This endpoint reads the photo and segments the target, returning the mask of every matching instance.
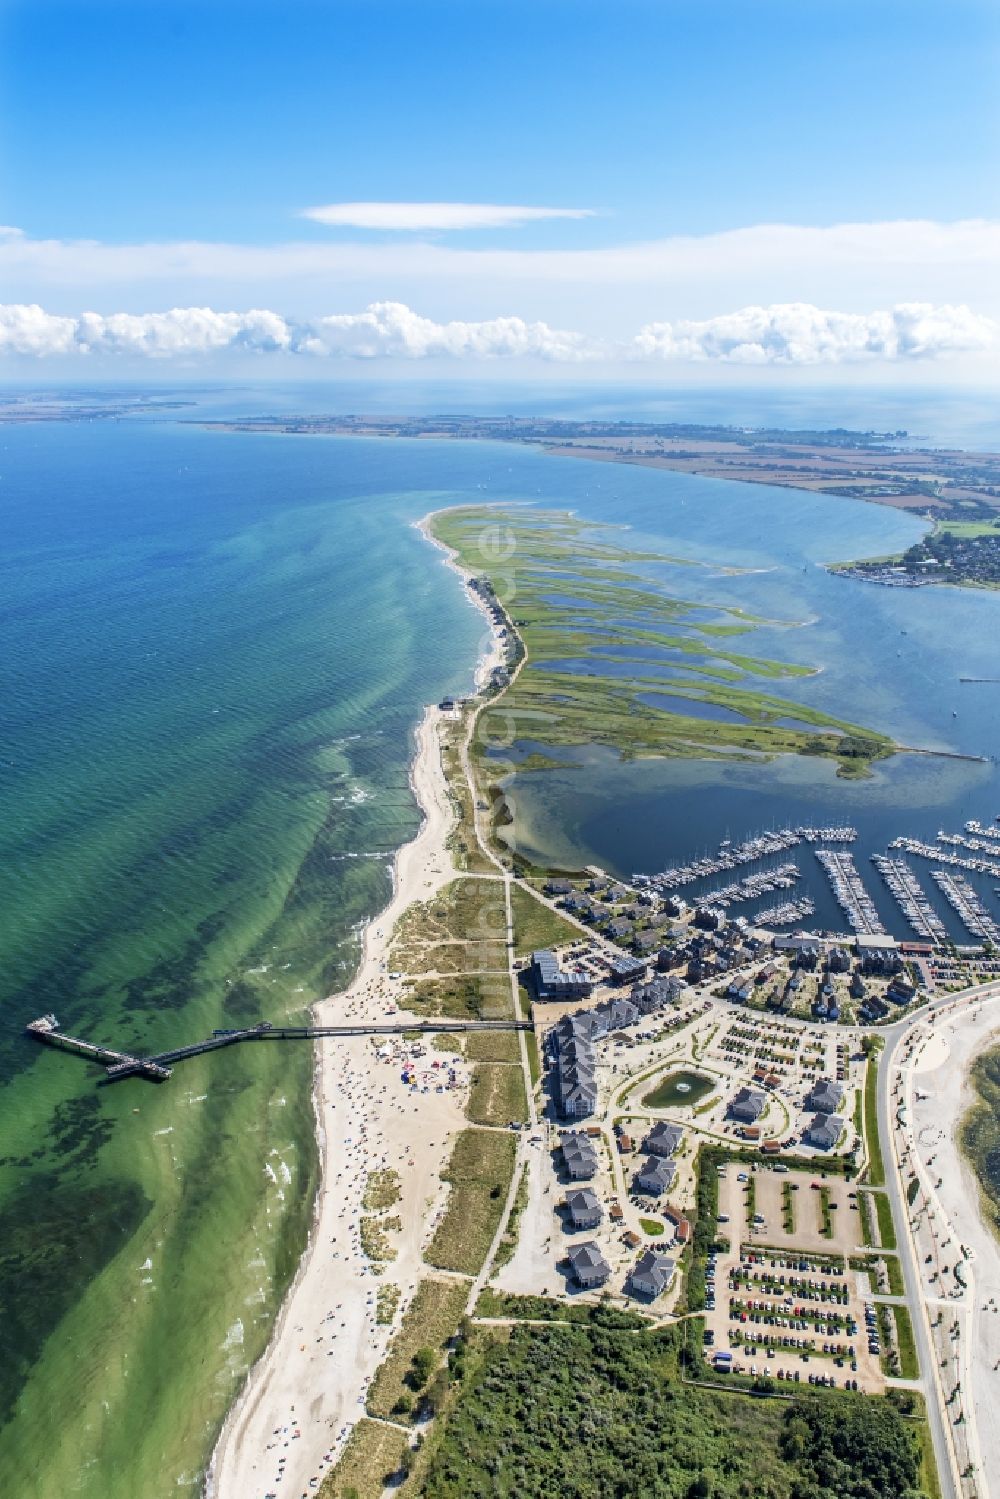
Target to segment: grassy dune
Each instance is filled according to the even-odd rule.
[[[476,1275],[481,1268],[500,1221],[514,1168],[516,1144],[513,1134],[492,1130],[468,1128],[457,1137],[449,1162],[442,1175],[451,1185],[446,1211],[425,1253],[426,1262],[436,1267]]]

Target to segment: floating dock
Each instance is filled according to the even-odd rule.
[[[816,857],[826,873],[834,895],[853,930],[858,934],[880,936],[886,935],[884,926],[874,902],[865,887],[851,853],[837,850],[816,849]]]
[[[219,1030],[204,1040],[147,1057],[84,1041],[63,1033],[54,1014],[48,1014],[26,1025],[26,1034],[44,1044],[79,1055],[105,1066],[107,1075],[101,1082],[112,1083],[131,1076],[140,1076],[160,1083],[171,1076],[172,1064],[190,1057],[249,1041],[312,1040],[326,1036],[343,1037],[362,1035],[398,1035],[404,1033],[458,1033],[480,1031],[532,1031],[532,1023],[526,1020],[446,1021],[303,1027],[277,1026],[267,1022],[245,1029]]]
[[[904,859],[893,859],[887,856],[872,855],[872,862],[881,875],[915,933],[937,944],[946,942],[948,934],[944,924],[927,898],[911,868]]]

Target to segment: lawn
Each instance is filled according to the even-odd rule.
[[[525,1035],[525,1040],[530,1078],[533,1087],[537,1086],[541,1075],[541,1067],[537,1036],[532,1032]]]
[[[451,1186],[445,1213],[425,1253],[426,1262],[437,1267],[475,1275],[481,1268],[500,1222],[514,1167],[516,1148],[515,1135],[506,1132],[469,1128],[460,1132],[442,1176]]]
[[[473,1123],[488,1125],[506,1125],[512,1121],[527,1122],[528,1113],[523,1074],[520,1064],[481,1062],[471,1066],[470,1093],[466,1111],[467,1116]],[[510,1039],[517,1041],[512,1033]]]
[[[893,1250],[896,1246],[896,1238],[889,1198],[884,1192],[871,1194],[874,1200],[877,1216],[879,1235],[882,1247]]]
[[[901,1266],[898,1259],[895,1255],[886,1255],[883,1259],[889,1282],[889,1290],[891,1295],[901,1296],[905,1294],[905,1286]]]
[[[398,1231],[403,1226],[399,1217],[384,1217],[372,1215],[362,1215],[359,1226],[360,1242],[362,1251],[369,1260],[378,1263],[390,1261],[396,1258],[397,1251],[386,1234],[388,1230]]]
[[[526,1166],[521,1172],[511,1211],[501,1239],[498,1246],[495,1262],[497,1269],[507,1264],[513,1256],[517,1246],[520,1218],[528,1199],[528,1170]]]
[[[318,1490],[319,1499],[348,1499],[379,1499],[392,1476],[398,1471],[408,1444],[404,1433],[378,1422],[362,1418],[353,1429],[343,1453]]]
[[[877,1093],[878,1061],[876,1055],[869,1058],[866,1068],[864,1112],[865,1134],[868,1156],[867,1181],[874,1186],[883,1186],[885,1180],[884,1167],[878,1130],[877,1109]]]
[[[389,1325],[393,1324],[401,1293],[400,1286],[390,1282],[384,1282],[379,1285],[376,1295],[376,1322],[380,1325]]]
[[[782,1186],[782,1215],[783,1231],[789,1235],[793,1234],[795,1229],[795,1195],[793,1184],[786,1181]]]
[[[949,533],[957,537],[966,539],[984,536],[996,536],[1000,528],[994,521],[962,521],[946,520],[938,522],[935,529],[940,533]]]
[[[511,992],[509,975],[505,971],[492,974],[463,974],[454,976],[416,979],[406,991],[404,1007],[423,1017],[443,1016],[452,1019],[496,1019],[509,1018],[511,1013]]]
[[[448,844],[457,868],[473,873],[489,873],[495,871],[495,866],[482,850],[475,835],[472,792],[461,764],[460,746],[467,729],[467,713],[471,710],[466,710],[459,722],[443,724],[441,734],[441,760],[457,822],[448,838]]]
[[[833,1238],[833,1217],[831,1207],[831,1194],[827,1187],[821,1186],[819,1192],[820,1219],[821,1223],[820,1230],[822,1236],[829,1239]]]
[[[920,1373],[910,1313],[906,1306],[893,1306],[892,1311],[895,1318],[897,1341],[900,1358],[900,1371],[903,1378],[910,1379],[919,1379]]]
[[[433,1350],[439,1361],[443,1359],[446,1345],[455,1334],[464,1311],[469,1288],[463,1283],[426,1278],[421,1283],[403,1318],[400,1329],[390,1344],[385,1358],[379,1367],[368,1393],[367,1408],[370,1414],[378,1417],[405,1420],[412,1414],[412,1372],[414,1354],[425,1348]]]
[[[579,929],[540,901],[527,889],[515,883],[511,887],[511,903],[516,957],[522,957],[535,950],[559,945],[578,940],[582,935]]]
[[[428,901],[415,902],[403,913],[394,931],[389,959],[390,967],[409,974],[478,972],[507,969],[506,912],[501,882],[474,876],[462,876],[452,881]]]

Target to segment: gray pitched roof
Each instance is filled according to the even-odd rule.
[[[606,1280],[612,1272],[595,1241],[588,1241],[570,1247],[568,1258],[574,1274],[579,1279],[599,1277]]]
[[[659,1251],[649,1248],[643,1254],[631,1272],[631,1281],[647,1283],[653,1288],[653,1294],[658,1295],[671,1283],[676,1267],[675,1260]]]
[[[821,1079],[814,1084],[806,1102],[807,1107],[819,1113],[829,1114],[835,1112],[843,1100],[845,1091],[841,1083],[831,1080]]]
[[[573,1132],[562,1135],[561,1144],[562,1154],[567,1167],[572,1172],[592,1175],[596,1173],[598,1161],[597,1154],[593,1144],[588,1137]]]
[[[733,1098],[730,1105],[730,1112],[737,1118],[753,1121],[757,1119],[763,1111],[766,1101],[766,1095],[761,1090],[741,1087]]]
[[[643,1189],[661,1192],[668,1190],[676,1174],[676,1164],[671,1160],[650,1156],[643,1163],[633,1178],[633,1183]]]
[[[567,1193],[564,1203],[571,1213],[586,1213],[601,1209],[601,1202],[597,1195],[592,1188],[579,1188]]]
[[[835,1115],[817,1114],[813,1119],[807,1132],[807,1138],[810,1143],[820,1148],[829,1149],[836,1145],[844,1125],[844,1119]]]
[[[647,1135],[643,1143],[643,1149],[658,1155],[673,1155],[683,1138],[683,1131],[681,1127],[668,1121],[662,1120],[656,1123]]]

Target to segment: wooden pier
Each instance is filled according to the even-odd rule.
[[[263,1022],[252,1028],[217,1031],[205,1040],[145,1057],[88,1042],[63,1034],[54,1015],[50,1014],[30,1022],[25,1033],[40,1042],[87,1058],[106,1066],[106,1077],[100,1081],[108,1084],[134,1075],[162,1083],[171,1076],[172,1064],[190,1057],[249,1041],[312,1040],[326,1036],[345,1037],[364,1035],[383,1035],[457,1033],[480,1031],[529,1031],[534,1028],[528,1020],[451,1021],[379,1023],[357,1025],[290,1027]]]
[[[109,1047],[87,1042],[64,1034],[59,1028],[55,1016],[50,1014],[33,1021],[26,1028],[27,1033],[45,1044],[83,1056],[106,1066],[109,1075],[119,1072],[123,1075],[137,1073],[155,1081],[164,1081],[170,1077],[170,1069],[162,1064],[159,1058],[141,1058]]]

